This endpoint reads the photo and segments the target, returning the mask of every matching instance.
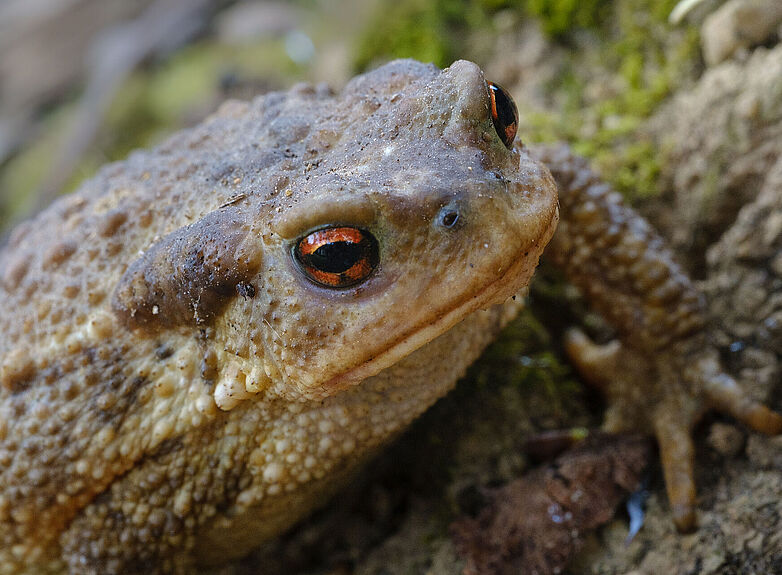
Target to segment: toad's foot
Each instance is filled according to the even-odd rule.
[[[563,269],[571,282],[580,288],[588,300],[616,329],[621,340],[597,347],[580,332],[571,332],[565,345],[584,377],[604,388],[611,402],[605,426],[609,430],[634,430],[655,434],[659,442],[666,484],[677,527],[683,532],[695,528],[692,428],[706,410],[713,408],[730,413],[760,432],[775,434],[782,432],[782,417],[749,398],[720,367],[717,350],[707,341],[705,301],[660,237],[645,220],[624,204],[620,197],[565,146],[536,149],[533,153],[548,165],[558,183],[561,206],[561,223],[544,256]]]
[[[568,333],[565,343],[568,354],[584,379],[602,390],[610,401],[603,427],[610,432],[633,430],[645,432],[653,430],[659,444],[667,492],[676,526],[682,533],[695,529],[694,448],[691,433],[694,426],[706,410],[711,408],[728,413],[757,431],[771,435],[782,433],[782,417],[751,398],[737,386],[736,381],[721,370],[714,351],[699,337],[677,343],[654,354],[645,354],[623,345],[617,339],[605,345],[596,345],[581,330],[573,329]]]

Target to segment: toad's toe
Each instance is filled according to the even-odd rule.
[[[614,379],[621,350],[621,344],[617,339],[603,345],[599,345],[593,342],[584,332],[577,328],[571,328],[566,332],[563,343],[568,356],[584,379],[597,388],[604,389],[608,382]]]
[[[685,533],[693,531],[696,527],[696,519],[695,508],[696,492],[694,476],[694,447],[689,423],[677,420],[674,411],[666,414],[658,414],[654,424],[656,437],[659,445],[661,460],[667,493],[675,525],[679,531]]]
[[[704,390],[708,404],[717,410],[731,415],[754,430],[770,435],[777,435],[782,433],[782,416],[749,397],[737,384],[735,380],[727,375],[721,373],[704,382]]]

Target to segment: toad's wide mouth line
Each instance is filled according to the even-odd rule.
[[[530,265],[531,260],[537,262],[543,250],[554,233],[558,220],[558,210],[557,208],[541,238],[527,249],[538,253],[522,256],[499,277],[462,303],[427,322],[410,330],[409,334],[403,337],[384,351],[359,365],[331,378],[321,385],[325,396],[355,385],[367,378],[377,374],[428,343],[461,321],[471,313],[485,307],[492,298],[521,274],[524,267],[530,267],[524,286],[528,283],[537,265]]]

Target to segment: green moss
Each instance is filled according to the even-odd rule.
[[[693,71],[698,64],[699,42],[697,30],[690,28],[673,28],[667,22],[667,16],[676,0],[622,0],[612,4],[613,16],[601,25],[595,37],[580,44],[577,50],[569,50],[564,70],[548,88],[552,98],[561,103],[557,114],[538,113],[535,117],[526,119],[530,130],[525,136],[531,141],[565,140],[571,143],[575,151],[592,159],[595,166],[621,193],[630,198],[644,197],[657,192],[662,155],[651,140],[639,130],[671,92],[693,75]]]
[[[500,10],[507,9],[539,18],[544,31],[551,37],[563,38],[577,29],[595,29],[604,21],[611,4],[609,0],[409,0],[390,1],[381,2],[377,17],[360,43],[358,64],[359,70],[376,59],[386,59],[392,57],[415,57],[422,60],[426,54],[432,55],[431,60],[442,65],[449,62],[448,56],[455,50],[459,50],[459,44],[465,30],[474,32],[478,27],[482,28],[490,23],[490,16]]]
[[[553,38],[561,38],[577,29],[597,28],[604,20],[610,4],[607,0],[527,0],[525,3],[527,11],[539,19],[544,32]]]
[[[474,38],[479,34],[494,34],[492,15],[503,9],[537,17],[548,36],[562,39],[575,29],[595,28],[602,22],[610,4],[609,0],[384,0],[379,3],[376,15],[360,36],[356,49],[355,70],[363,71],[381,61],[403,57],[410,57],[444,66],[459,57],[472,57],[469,38]]]
[[[414,57],[423,61],[429,61],[443,67],[452,57],[453,49],[449,40],[444,19],[438,12],[430,7],[413,2],[404,2],[389,7],[387,19],[382,27],[377,22],[377,27],[370,27],[360,39],[355,62],[355,67],[362,72],[381,58]]]
[[[358,38],[355,54],[354,66],[357,71],[363,71],[382,61],[397,58],[411,57],[425,62],[432,62],[441,67],[446,66],[459,57],[469,56],[467,36],[476,31],[491,33],[490,5],[500,6],[506,3],[500,1],[484,0],[479,2],[466,0],[395,0],[379,2],[377,13]]]
[[[528,394],[543,393],[555,403],[553,412],[565,410],[559,404],[562,398],[577,394],[581,388],[568,364],[552,351],[552,336],[529,310],[525,310],[505,328],[495,343],[490,346],[468,373],[467,379],[473,381],[480,386],[504,387],[511,386],[518,389],[522,396]]]

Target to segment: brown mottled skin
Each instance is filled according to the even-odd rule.
[[[108,166],[78,190],[15,230],[0,260],[0,573],[128,573],[183,572],[231,560],[283,530],[326,499],[357,466],[448,390],[522,304],[510,297],[524,289],[557,222],[556,184],[536,156],[548,163],[559,184],[563,220],[550,254],[617,327],[623,342],[598,349],[576,331],[568,341],[578,366],[617,400],[609,414],[608,427],[639,427],[658,436],[677,523],[687,529],[693,522],[692,449],[688,430],[707,406],[725,409],[763,432],[780,432],[780,417],[745,398],[720,368],[703,334],[703,302],[652,230],[564,148],[530,151],[518,143],[509,151],[498,137],[489,114],[489,95],[480,69],[462,61],[443,71],[410,61],[397,61],[353,80],[338,97],[324,89],[300,86],[246,103],[229,102],[199,127],[179,133],[154,151],[134,153],[127,161]],[[366,281],[337,290],[313,284],[291,257],[297,239],[329,225],[359,227],[375,235],[381,262]],[[457,225],[443,225],[442,210],[459,213]],[[642,378],[619,385],[639,369]]]

